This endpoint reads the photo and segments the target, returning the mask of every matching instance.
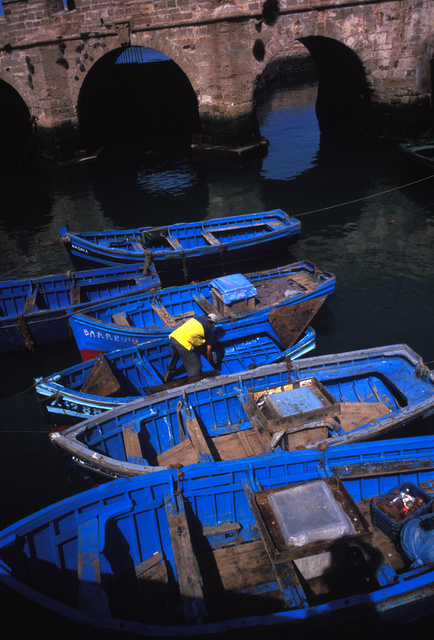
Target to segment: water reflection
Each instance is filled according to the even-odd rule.
[[[115,156],[105,153],[93,164],[51,170],[29,167],[0,186],[0,274],[21,277],[63,272],[72,267],[64,247],[57,243],[58,227],[66,225],[77,230],[133,227],[192,220],[279,208],[302,220],[302,236],[288,253],[270,256],[256,265],[260,270],[299,260],[308,260],[337,275],[337,289],[312,323],[317,332],[317,354],[334,353],[395,343],[406,342],[434,368],[434,340],[431,329],[434,310],[434,214],[433,181],[404,186],[418,178],[400,156],[399,148],[356,139],[332,139],[319,135],[314,112],[316,89],[310,83],[304,87],[281,87],[258,106],[262,134],[270,140],[268,157],[241,168],[199,164],[186,155],[172,156],[129,154]],[[0,354],[0,420],[3,430],[0,452],[0,477],[2,488],[0,526],[5,526],[19,518],[82,489],[81,485],[68,478],[47,436],[48,425],[32,390],[33,378],[46,375],[75,364],[79,356],[74,342],[34,353]],[[434,427],[424,423],[424,433],[432,433]]]

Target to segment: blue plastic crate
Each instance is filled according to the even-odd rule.
[[[370,506],[372,524],[385,533],[394,543],[399,538],[400,530],[404,524],[416,516],[422,515],[431,511],[433,501],[433,497],[428,494],[415,484],[409,481],[405,481],[378,497],[387,500],[391,499],[396,492],[398,494],[402,492],[407,493],[414,497],[419,497],[423,499],[425,504],[404,519],[397,522],[393,520],[376,506],[373,499]]]

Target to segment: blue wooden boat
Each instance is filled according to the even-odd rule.
[[[401,143],[399,147],[406,157],[417,164],[422,165],[434,171],[434,139],[426,139],[424,140]]]
[[[246,327],[249,322],[253,326],[266,319],[275,330],[288,332],[288,338],[296,331],[298,336],[309,323],[328,295],[333,293],[335,286],[335,277],[331,274],[320,270],[310,262],[302,261],[271,270],[255,272],[246,276],[238,274],[183,286],[165,288],[160,291],[106,303],[96,304],[82,313],[73,314],[70,319],[70,325],[83,361],[96,357],[101,353],[131,346],[155,338],[167,338],[176,326],[192,316],[202,316],[213,312],[220,318],[217,327],[224,331],[238,327]],[[297,320],[291,330],[290,314],[294,314]],[[300,325],[300,319],[304,319],[304,326]]]
[[[114,268],[100,268],[86,271],[44,276],[29,279],[0,281],[0,352],[29,348],[33,349],[39,345],[45,345],[67,340],[72,337],[68,322],[71,313],[85,309],[90,305],[106,300],[160,289],[161,283],[154,267],[151,263],[146,271],[134,265],[125,265]]]
[[[74,265],[78,268],[93,266],[114,266],[127,263],[142,265],[145,259],[152,259],[159,274],[165,272],[174,276],[179,273],[184,274],[186,281],[190,270],[211,267],[221,268],[234,262],[253,259],[285,249],[289,243],[299,238],[301,224],[297,219],[291,218],[283,211],[277,209],[271,211],[185,223],[183,222],[161,227],[144,227],[119,231],[115,230],[75,233],[64,227],[59,229],[64,244]]]
[[[0,534],[0,581],[7,596],[35,606],[39,629],[45,616],[59,620],[59,629],[73,630],[77,637],[99,631],[106,637],[177,638],[209,638],[272,637],[278,630],[296,638],[299,633],[315,632],[333,638],[334,629],[361,630],[391,631],[390,624],[410,623],[429,615],[434,603],[434,563],[426,559],[417,564],[399,550],[400,524],[393,537],[377,506],[376,498],[398,489],[411,487],[410,497],[421,496],[425,518],[431,513],[434,465],[434,438],[430,436],[333,447],[324,452],[316,450],[288,452],[231,462],[190,465],[180,473],[175,469],[105,484],[48,507],[6,528]],[[401,527],[420,518],[418,508]]]
[[[39,401],[43,404],[51,429],[58,430],[73,425],[91,416],[142,397],[185,384],[188,380],[182,362],[176,371],[172,382],[164,384],[164,377],[172,352],[170,344],[167,340],[158,339],[127,349],[120,349],[79,364],[49,376],[35,380],[35,387]],[[203,355],[201,356],[203,376],[223,375],[242,371],[286,359],[296,359],[315,348],[315,331],[309,327],[297,341],[286,348],[277,337],[267,321],[256,324],[254,336],[250,334],[250,324],[247,328],[230,331],[216,330],[216,341],[213,348],[217,364],[214,368]]]
[[[179,467],[209,460],[221,461],[287,450],[315,447],[323,449],[343,443],[378,438],[419,418],[424,418],[434,414],[434,373],[425,367],[421,358],[405,345],[392,345],[365,350],[315,357],[263,366],[255,370],[207,379],[132,402],[91,418],[60,432],[50,433],[50,439],[67,461],[92,481],[104,481],[117,477],[151,473],[167,466]]]

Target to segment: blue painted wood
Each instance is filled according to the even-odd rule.
[[[238,638],[240,631],[247,634],[285,631],[289,634],[318,630],[321,634],[340,622],[353,629],[362,625],[398,624],[426,616],[432,612],[434,569],[431,563],[411,570],[396,555],[393,545],[383,548],[388,539],[372,527],[368,509],[359,513],[363,500],[368,507],[372,498],[406,480],[420,485],[432,482],[434,466],[434,440],[432,436],[335,446],[325,451],[309,450],[220,463],[187,466],[181,475],[174,469],[150,475],[118,480],[73,496],[25,518],[0,532],[0,581],[4,588],[61,617],[78,632],[88,624],[107,633],[121,631],[129,637]],[[362,526],[348,540],[337,538],[341,546],[360,551],[370,571],[370,581],[358,580],[358,563],[347,565],[336,593],[331,585],[318,600],[308,588],[309,581],[296,580],[292,559],[321,552],[335,553],[336,545],[325,541],[301,548],[279,547],[264,532],[256,492],[287,488],[297,484],[326,480],[348,492],[346,500],[355,501],[355,522]],[[80,573],[79,562],[80,553],[96,556],[100,571],[100,587],[109,607],[96,610],[78,598]],[[188,537],[188,549],[195,566],[182,560],[180,539]],[[191,592],[198,601],[188,600],[188,584],[204,586]],[[183,518],[172,518],[173,504],[183,505],[175,511]],[[131,504],[131,509],[116,511],[116,505]],[[94,523],[85,529],[82,522]],[[95,583],[92,575],[87,584]]]
[[[151,293],[110,303],[96,304],[82,313],[73,314],[70,319],[70,325],[83,360],[95,357],[100,353],[126,347],[159,337],[167,337],[177,325],[192,315],[199,316],[208,315],[201,300],[205,299],[208,304],[212,304],[213,300],[210,280],[176,287],[165,288],[156,293]],[[334,292],[336,278],[331,274],[320,270],[310,262],[302,261],[271,270],[246,274],[248,278],[258,291],[254,307],[243,312],[230,313],[219,320],[217,327],[220,332],[231,332],[234,327],[243,327],[247,334],[255,335],[255,325],[265,320],[271,321],[270,315],[276,308],[292,307],[310,301],[314,307],[317,302],[319,307],[327,296]],[[173,324],[167,324],[161,313],[162,307],[173,320]],[[306,286],[290,286],[298,279],[302,279]],[[122,323],[116,322],[120,313],[124,319]],[[273,297],[269,296],[273,290]]]
[[[299,236],[301,225],[297,219],[291,218],[283,211],[277,209],[271,211],[219,218],[189,223],[178,223],[164,227],[144,227],[119,231],[112,230],[76,233],[62,227],[59,231],[73,263],[78,269],[88,265],[111,266],[128,263],[143,264],[145,251],[152,253],[152,258],[159,273],[169,271],[174,273],[180,270],[221,265],[266,254],[271,254],[286,247]]]
[[[425,418],[434,414],[434,374],[424,366],[421,358],[405,345],[392,345],[365,350],[309,358],[293,361],[289,370],[286,363],[279,363],[244,372],[212,378],[137,400],[86,420],[64,431],[50,434],[51,441],[68,460],[94,481],[105,481],[114,477],[125,477],[156,472],[164,462],[156,461],[156,456],[177,451],[174,447],[182,443],[188,431],[180,416],[180,408],[185,407],[196,417],[205,435],[213,442],[216,449],[220,440],[232,434],[254,435],[259,420],[249,412],[249,391],[257,392],[314,378],[322,384],[340,410],[348,403],[355,403],[357,411],[363,416],[363,405],[382,403],[385,413],[364,417],[350,427],[337,419],[331,422],[327,433],[321,432],[311,444],[325,448],[381,436],[418,418]],[[138,428],[138,438],[144,463],[130,465],[122,433],[122,424],[133,420]],[[262,449],[279,456],[288,443],[269,439]],[[252,455],[234,443],[234,449],[225,454],[234,458]],[[180,462],[172,458],[170,464]]]
[[[145,275],[139,267],[132,265],[125,265],[120,267],[100,268],[79,272],[71,272],[28,279],[0,281],[0,352],[16,350],[54,343],[70,339],[71,335],[68,322],[70,314],[85,309],[90,305],[106,300],[133,294],[139,294],[152,289],[158,290],[162,285],[153,265]]]
[[[151,394],[160,390],[172,351],[170,343],[167,339],[157,339],[137,346],[113,351],[105,354],[105,358],[112,373],[120,387],[113,396],[104,396],[82,391],[82,387],[94,367],[98,362],[98,358],[92,359],[35,381],[36,392],[45,409],[51,428],[57,430],[77,423],[82,420],[114,407]],[[224,333],[217,329],[216,336],[217,340],[213,348],[218,363],[215,369],[210,365],[205,357],[201,356],[204,375],[224,375],[258,367],[288,358],[294,360],[315,348],[315,331],[309,327],[294,345],[286,349],[274,333],[268,321],[262,321],[254,326],[255,335],[246,335],[245,328],[234,328]],[[181,362],[176,371],[173,380],[178,384],[187,382],[185,370]]]

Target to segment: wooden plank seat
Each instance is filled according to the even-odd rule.
[[[114,323],[122,326],[130,326],[130,324],[126,315],[125,312],[122,311],[120,312],[115,313],[112,315],[112,319]]]
[[[295,273],[288,279],[288,284],[291,284],[291,281],[295,283],[300,287],[301,287],[305,290],[309,290],[313,289],[316,285],[312,278],[312,274],[307,273],[303,272]]]
[[[283,222],[284,221],[276,220],[274,221],[266,221],[266,224],[274,230],[279,230],[280,228],[285,226]]]
[[[184,425],[188,433],[191,442],[199,457],[199,462],[210,461],[211,463],[214,459],[197,418],[191,411],[182,408],[180,411]]]
[[[251,230],[257,228],[261,228],[265,225],[271,224],[265,220],[262,222],[258,222],[254,224],[250,223],[244,224],[245,225],[239,224],[231,225],[219,227],[211,228],[207,230],[207,233],[213,234],[216,233],[223,233],[229,231],[238,231]]]
[[[201,293],[193,294],[193,299],[203,312],[207,315],[213,313],[220,318],[224,317]]]
[[[75,305],[80,304],[81,300],[81,288],[79,287],[72,287],[70,290],[70,297],[71,305]]]
[[[208,244],[213,245],[219,245],[221,244],[219,240],[211,233],[202,231],[201,234],[202,236]]]
[[[39,290],[37,286],[33,291],[26,296],[25,305],[24,304],[23,314],[33,313],[35,309],[36,299],[39,292]]]
[[[128,462],[137,463],[144,460],[142,456],[142,451],[139,436],[139,431],[140,429],[135,422],[127,422],[122,424],[122,434],[126,457]]]
[[[177,324],[189,318],[194,317],[196,315],[194,311],[189,311],[187,312],[173,316],[173,318],[176,324]]]
[[[174,236],[167,235],[165,238],[172,248],[176,250],[177,251],[184,251],[184,249],[178,239],[173,237]]]
[[[187,623],[199,623],[205,620],[208,614],[204,600],[203,582],[197,559],[193,547],[185,507],[183,495],[178,493],[170,497],[165,503],[167,517],[179,588],[183,604],[184,616]]]
[[[193,441],[190,437],[158,455],[155,459],[151,460],[150,464],[158,466],[180,467],[199,462],[201,453],[208,450],[212,460],[218,461],[231,460],[253,456],[266,452],[269,445],[270,437],[267,435],[266,443],[259,434],[256,429],[248,429],[245,431],[241,430],[233,433],[228,433],[216,438],[206,438],[203,446],[199,447],[193,436]]]
[[[162,304],[157,301],[153,301],[151,306],[153,310],[162,321],[164,325],[169,326],[175,326],[176,322],[174,318],[167,310]]]
[[[108,506],[103,515],[90,512],[77,513],[76,517],[77,527],[76,533],[77,539],[77,574],[79,590],[78,597],[79,610],[101,616],[111,616],[106,592],[101,583],[101,562],[100,555],[105,545],[105,528],[108,521],[115,517],[122,515],[131,511],[134,505],[130,499]]]

